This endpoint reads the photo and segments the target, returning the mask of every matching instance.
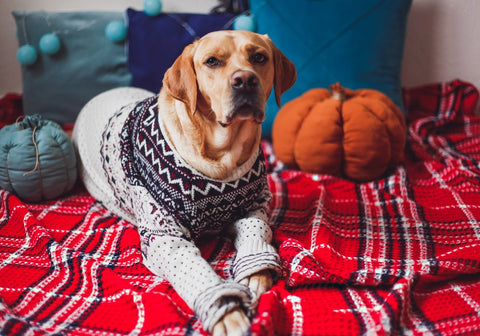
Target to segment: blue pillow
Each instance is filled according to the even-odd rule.
[[[140,11],[128,8],[128,66],[132,76],[132,85],[155,92],[160,91],[164,74],[187,45],[211,31],[231,29],[234,15],[228,14],[160,14],[159,16],[151,17]]]
[[[298,74],[296,84],[282,96],[282,104],[299,96],[309,89],[321,87],[328,88],[330,84],[340,82],[342,86],[353,89],[366,88],[379,90],[388,96],[402,109],[401,88],[401,68],[407,19],[412,0],[301,0],[297,1],[285,0],[250,0],[250,8],[257,24],[257,33],[267,33],[276,45],[296,66]],[[273,122],[278,109],[272,94],[267,104],[267,118],[263,126],[263,136],[269,138]]]
[[[127,60],[124,43],[115,43],[107,39],[105,35],[105,29],[108,23],[114,20],[124,20],[124,14],[120,12],[54,12],[36,11],[30,12],[14,11],[13,15],[16,22],[19,45],[24,45],[27,41],[37,49],[38,59],[32,66],[22,66],[23,94],[23,102],[24,110],[27,115],[40,114],[46,119],[63,124],[74,122],[79,111],[90,99],[99,93],[116,87],[129,86],[131,82],[131,76],[127,67]],[[58,53],[51,55],[41,54],[39,47],[39,42],[42,35],[55,32],[61,41],[61,47]]]

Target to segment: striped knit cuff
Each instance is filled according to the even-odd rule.
[[[245,278],[263,270],[270,270],[272,273],[274,281],[278,280],[282,273],[280,262],[280,259],[275,249],[269,244],[263,241],[257,241],[250,241],[247,246],[242,246],[242,250],[237,252],[237,256],[235,260],[233,271],[234,273],[235,281],[240,281]]]
[[[214,326],[223,316],[238,307],[249,307],[251,303],[251,295],[248,287],[234,282],[224,282],[209,288],[195,299],[194,306],[194,310],[198,315],[204,326],[207,331],[212,332]]]

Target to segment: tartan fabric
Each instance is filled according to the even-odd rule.
[[[456,80],[451,82],[404,90],[404,98],[409,124],[406,163],[377,181],[362,184],[324,175],[314,175],[285,170],[274,156],[268,143],[263,143],[272,194],[271,221],[275,229],[275,242],[282,260],[283,278],[261,298],[252,326],[252,335],[357,335],[361,334],[462,335],[480,333],[480,117],[473,115],[479,93],[471,84]],[[70,195],[57,200],[38,204],[29,204],[4,191],[0,191],[0,325],[3,334],[41,334],[102,335],[124,334],[201,335],[206,333],[192,312],[165,281],[155,277],[142,265],[138,234],[134,226],[108,212],[79,186]],[[233,242],[217,236],[214,241],[202,243],[202,252],[218,273],[227,278],[232,277]]]

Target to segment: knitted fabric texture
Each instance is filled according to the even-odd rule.
[[[221,181],[213,180],[195,171],[181,159],[164,137],[158,121],[158,114],[157,97],[152,97],[135,108],[128,118],[122,131],[121,141],[122,151],[122,164],[129,183],[133,185],[143,185],[150,193],[158,204],[168,210],[174,215],[176,221],[191,232],[193,240],[197,239],[205,232],[219,232],[226,226],[243,217],[248,213],[260,209],[267,210],[270,198],[267,181],[265,171],[264,157],[260,150],[253,165],[241,178],[231,181]]]
[[[237,251],[231,280],[239,281],[259,271],[268,269],[278,276],[281,272],[278,254],[270,244],[273,237],[268,223],[268,204],[271,198],[265,171],[264,156],[260,148],[257,154],[235,170],[233,178],[225,181],[213,180],[197,172],[180,158],[164,134],[160,123],[157,102],[158,97],[154,96],[137,103],[131,104],[122,108],[110,118],[103,134],[100,150],[105,176],[114,195],[117,213],[127,213],[129,218],[138,228],[141,238],[144,263],[154,273],[168,280],[189,306],[193,307],[209,331],[221,317],[233,309],[242,306],[247,310],[253,309],[252,303],[256,299],[247,287],[236,283],[227,284],[212,269],[204,259],[195,243],[203,236],[225,232],[232,233]]]
[[[278,247],[282,262],[283,276],[260,300],[251,327],[251,335],[435,335],[450,336],[478,334],[480,298],[480,168],[480,117],[474,114],[478,101],[478,91],[469,83],[454,81],[406,90],[404,95],[408,122],[407,156],[405,164],[384,178],[368,183],[356,183],[327,175],[315,175],[284,169],[273,154],[269,143],[263,143],[269,186],[272,193],[269,222],[274,228],[273,244]],[[51,334],[74,335],[209,335],[197,314],[178,295],[169,282],[153,274],[142,262],[141,239],[137,226],[113,214],[78,185],[72,193],[52,201],[35,204],[25,203],[6,191],[0,191],[0,328],[5,335],[40,335]],[[213,239],[197,241],[201,254],[220,277],[231,280],[237,252],[231,239],[217,234]]]

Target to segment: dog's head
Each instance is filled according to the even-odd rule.
[[[296,79],[296,71],[294,66],[272,42],[268,36],[245,31],[218,31],[206,35],[201,39],[186,47],[183,52],[166,73],[162,84],[174,98],[184,102],[191,113],[201,112],[209,119],[218,123],[223,127],[227,127],[237,120],[243,120],[250,119],[260,124],[265,118],[265,103],[273,87],[277,103],[280,107],[280,96],[293,85]]]

